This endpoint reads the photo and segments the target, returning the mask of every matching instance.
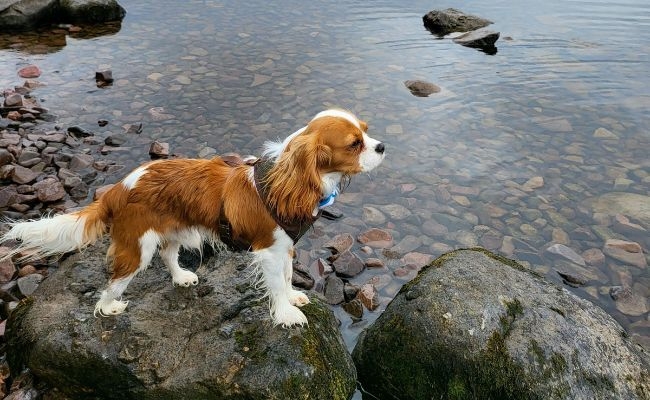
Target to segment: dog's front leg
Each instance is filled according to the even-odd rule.
[[[270,304],[270,311],[274,324],[289,327],[296,325],[302,325],[308,322],[306,317],[292,302],[297,300],[289,296],[296,292],[305,297],[301,292],[295,291],[291,288],[290,280],[287,283],[286,274],[287,265],[291,268],[293,246],[293,242],[282,229],[276,228],[273,234],[274,242],[270,247],[253,251],[255,262],[261,273],[260,280],[261,287],[266,291],[265,296],[269,298]],[[305,301],[300,301],[301,306]]]

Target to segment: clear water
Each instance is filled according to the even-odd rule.
[[[643,1],[459,1],[434,5],[438,8],[454,7],[496,21],[489,29],[501,31],[497,54],[492,56],[433,36],[424,29],[420,18],[434,6],[428,1],[246,1],[121,1],[128,13],[121,25],[73,35],[49,31],[36,35],[0,36],[0,88],[22,83],[15,73],[22,65],[36,63],[44,72],[39,80],[49,85],[35,92],[63,126],[77,125],[93,130],[101,137],[122,131],[127,124],[143,122],[143,134],[130,138],[127,151],[102,156],[92,148],[96,157],[119,161],[126,169],[104,179],[108,184],[148,158],[148,144],[155,139],[169,142],[173,153],[190,157],[235,151],[256,154],[265,140],[283,137],[303,126],[314,114],[332,105],[348,108],[369,122],[371,135],[386,142],[388,158],[374,174],[356,177],[337,205],[347,216],[340,222],[319,221],[316,231],[300,243],[300,259],[307,264],[328,254],[318,247],[338,233],[358,234],[371,227],[390,230],[398,244],[403,238],[417,238],[414,251],[436,256],[445,250],[479,243],[483,228],[519,240],[515,256],[561,285],[556,269],[566,269],[566,263],[548,256],[545,250],[553,241],[553,229],[563,229],[567,246],[579,253],[604,246],[602,239],[581,234],[603,223],[584,200],[616,190],[650,196],[650,3]],[[606,309],[644,345],[650,344],[650,324],[647,309],[650,281],[649,269],[637,268],[608,257],[604,265],[585,268],[591,278],[585,287],[568,289]],[[347,345],[353,348],[358,332],[377,317],[388,300],[414,273],[400,279],[391,273],[401,262],[378,252],[388,268],[365,272],[353,281],[361,284],[377,274],[386,278],[380,290],[384,305],[357,323],[335,306]],[[633,316],[619,311],[609,295],[609,287],[624,284],[631,286],[642,311]],[[423,79],[439,85],[443,91],[428,98],[413,97],[402,83],[410,79]],[[116,80],[112,87],[97,89],[93,72],[110,67]],[[364,205],[384,210],[385,221],[371,223],[362,217]],[[422,227],[433,220],[443,225],[449,234],[429,235]],[[528,178],[544,177],[544,187],[531,191],[521,190]],[[602,127],[617,135],[617,140],[594,139],[593,132]],[[390,215],[386,205],[405,206],[409,215]],[[627,238],[650,249],[650,237],[638,234]],[[504,215],[486,216],[487,207],[500,206]],[[98,118],[111,121],[105,129],[97,126]],[[463,195],[458,186],[478,192]],[[440,192],[440,187],[452,192],[452,199]]]

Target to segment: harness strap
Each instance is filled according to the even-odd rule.
[[[316,215],[309,220],[284,221],[277,215],[276,210],[269,205],[268,198],[268,193],[269,189],[265,179],[274,164],[273,160],[266,158],[262,158],[253,165],[254,171],[254,179],[256,188],[260,197],[275,221],[296,244],[303,235],[312,227],[314,222],[321,216],[321,211],[319,208]]]

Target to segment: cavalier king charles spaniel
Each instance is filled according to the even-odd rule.
[[[182,286],[197,285],[198,275],[178,265],[180,247],[200,249],[206,240],[214,244],[224,243],[233,249],[250,250],[253,255],[253,263],[259,273],[259,282],[270,302],[270,312],[274,324],[289,327],[308,323],[299,307],[309,303],[308,295],[292,288],[292,262],[295,243],[320,215],[320,209],[332,203],[342,183],[352,175],[376,168],[384,158],[384,144],[366,135],[367,124],[347,111],[332,109],[317,114],[307,125],[280,142],[267,142],[262,158],[228,163],[225,156],[209,159],[176,159],[152,161],[135,169],[93,203],[80,211],[23,222],[13,222],[2,240],[19,240],[19,244],[10,255],[22,254],[25,260],[77,251],[93,243],[106,232],[110,232],[111,242],[107,254],[112,263],[112,275],[95,308],[95,315],[108,316],[123,313],[128,303],[120,298],[135,275],[146,268],[157,250],[170,272],[174,284]]]

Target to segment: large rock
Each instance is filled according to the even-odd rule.
[[[423,22],[426,29],[437,35],[443,36],[453,32],[466,32],[482,28],[492,24],[492,21],[479,17],[467,14],[453,8],[449,8],[444,10],[433,10],[423,16]]]
[[[67,22],[82,23],[97,23],[111,21],[118,21],[123,19],[126,14],[125,9],[115,0],[59,0]]]
[[[239,267],[249,262],[245,255],[224,253],[218,258],[211,258],[196,270],[200,280],[199,286],[188,288],[173,287],[166,269],[157,262],[134,279],[125,295],[130,301],[125,313],[115,317],[93,318],[94,303],[106,282],[104,262],[105,245],[88,249],[83,255],[70,256],[12,315],[7,332],[11,370],[19,372],[24,364],[39,378],[72,398],[133,399],[348,399],[355,390],[355,369],[338,330],[333,313],[318,299],[312,296],[312,303],[302,308],[310,321],[307,327],[288,329],[271,326],[267,302],[249,284],[249,272]]]
[[[114,0],[0,0],[0,31],[18,31],[32,29],[39,26],[56,23],[92,23],[122,20],[127,12]]]
[[[387,399],[475,398],[512,399],[649,399],[650,393],[649,358],[643,349],[631,343],[621,326],[600,308],[548,282],[514,262],[480,249],[454,251],[435,260],[412,281],[404,286],[375,323],[362,334],[353,354],[361,385],[376,398]]]

